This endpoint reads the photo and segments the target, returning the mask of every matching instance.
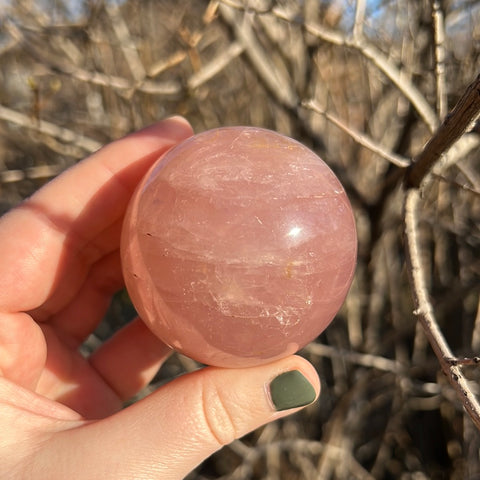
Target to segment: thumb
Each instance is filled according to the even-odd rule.
[[[134,478],[172,480],[182,479],[201,462],[223,446],[268,422],[290,414],[315,401],[320,389],[319,379],[312,365],[301,357],[292,356],[267,365],[244,369],[226,369],[210,367],[179,377],[142,400],[111,417],[69,431],[65,431],[51,439],[53,452],[64,451],[62,464],[72,469],[81,467],[82,479],[129,479]],[[70,469],[58,478],[77,478]],[[75,463],[86,457],[89,461],[74,467]]]

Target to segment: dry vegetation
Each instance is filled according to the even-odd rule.
[[[5,212],[53,176],[107,142],[174,112],[186,116],[197,131],[224,125],[241,124],[263,126],[290,135],[316,150],[340,177],[355,209],[359,238],[358,270],[352,289],[338,318],[320,338],[301,352],[315,364],[324,383],[320,401],[296,416],[267,426],[221,450],[189,476],[189,480],[212,479],[469,479],[480,479],[480,423],[476,401],[480,377],[476,357],[480,355],[480,197],[479,138],[475,122],[478,111],[478,83],[467,89],[477,76],[480,47],[480,11],[473,0],[328,1],[324,0],[226,0],[222,1],[128,0],[124,2],[44,0],[11,0],[0,12],[0,209]],[[84,348],[92,349],[134,314],[123,293],[118,294],[106,318]],[[176,355],[162,369],[151,388],[197,365]],[[461,104],[423,152],[426,143],[465,91]],[[423,179],[422,169],[408,168],[414,158],[420,166],[435,164],[432,174]],[[460,136],[460,140],[446,154],[449,145]],[[403,186],[406,171],[410,182]]]

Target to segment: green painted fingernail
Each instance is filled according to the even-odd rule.
[[[271,399],[277,411],[281,411],[308,405],[314,401],[316,397],[315,389],[302,373],[296,370],[292,370],[281,374],[274,379],[270,384],[270,391]]]

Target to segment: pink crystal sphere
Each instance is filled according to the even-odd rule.
[[[193,136],[167,152],[154,166],[142,181],[132,199],[124,223],[121,248],[125,281],[132,301],[142,319],[157,336],[174,349],[202,363],[226,367],[244,367],[268,362],[292,354],[314,339],[326,328],[342,305],[352,280],[356,261],[357,239],[352,209],[342,186],[330,169],[316,154],[298,142],[272,131],[250,127],[227,127],[212,130]]]

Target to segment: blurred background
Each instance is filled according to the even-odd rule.
[[[316,151],[340,177],[354,207],[359,238],[358,268],[350,293],[336,320],[318,339],[300,352],[317,367],[324,388],[318,402],[295,416],[268,425],[222,449],[191,473],[188,480],[225,479],[306,480],[313,479],[480,479],[480,436],[443,374],[420,325],[416,321],[404,258],[402,173],[480,70],[480,2],[473,0],[116,0],[0,0],[0,212],[6,212],[57,174],[106,143],[167,116],[184,114],[197,132],[224,125],[253,125],[269,128],[295,138]],[[430,294],[439,325],[456,356],[480,356],[479,280],[480,276],[480,175],[477,124],[465,134],[473,141],[453,161],[440,166],[424,196],[419,231]],[[125,292],[118,292],[104,321],[83,347],[86,355],[135,315]],[[172,378],[200,367],[188,358],[174,354],[142,396]],[[478,393],[479,367],[464,367],[473,391]]]

